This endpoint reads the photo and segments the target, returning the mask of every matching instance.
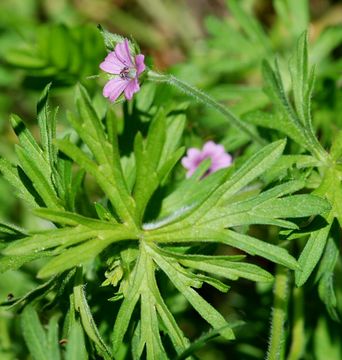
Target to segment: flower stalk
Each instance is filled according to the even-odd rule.
[[[302,357],[305,343],[304,322],[304,313],[303,315],[304,305],[303,292],[302,288],[295,288],[293,291],[294,321],[291,333],[292,333],[292,340],[287,360],[300,360]]]
[[[271,323],[271,330],[269,343],[266,360],[280,360],[284,359],[285,343],[285,330],[284,325],[287,317],[288,295],[288,289],[289,271],[284,267],[277,264],[276,271],[274,287],[274,300]]]
[[[210,96],[202,91],[181,80],[177,78],[172,75],[162,74],[149,70],[147,73],[147,79],[151,81],[158,82],[163,82],[173,86],[177,88],[189,96],[193,97],[195,99],[199,102],[207,106],[212,108],[224,116],[226,120],[230,123],[235,127],[246,134],[250,139],[261,145],[265,145],[266,143],[264,139],[263,139],[247,125],[226,107],[218,102]]]

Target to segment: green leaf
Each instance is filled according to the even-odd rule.
[[[107,221],[103,221],[83,216],[76,213],[66,211],[52,210],[45,208],[34,209],[34,213],[38,216],[56,223],[73,226],[82,225],[89,228],[96,230],[112,230],[116,228],[117,223]]]
[[[169,172],[176,163],[183,152],[182,150],[175,151],[166,158],[164,154],[164,164],[161,161],[166,138],[166,127],[167,121],[164,110],[160,109],[152,121],[147,137],[146,141],[144,142],[140,134],[137,135],[135,141],[134,149],[136,164],[136,182],[134,188],[134,197],[136,201],[139,220],[141,220],[148,202],[156,189],[165,178]]]
[[[170,172],[178,162],[184,153],[185,147],[180,147],[182,148],[177,149],[174,153],[170,155],[169,159],[161,166],[157,173],[158,178],[161,185],[164,185]]]
[[[180,270],[180,266],[167,260],[167,258],[160,256],[157,252],[153,252],[153,257],[158,265],[166,274],[178,290],[181,292],[194,308],[201,316],[205,320],[216,329],[223,328],[221,332],[222,337],[223,335],[227,340],[234,339],[234,335],[231,328],[226,328],[227,322],[219,312],[202,298],[198,293],[189,286],[189,281],[188,277],[184,275],[182,270]]]
[[[121,234],[108,232],[107,237],[106,235],[100,238],[89,240],[79,245],[66,250],[64,252],[57,256],[41,268],[37,275],[37,276],[41,278],[45,278],[69,269],[73,267],[86,262],[93,259],[100,253],[108,246],[113,242],[120,240],[122,240]],[[128,236],[129,240],[131,238],[129,234]]]
[[[81,326],[78,322],[75,322],[72,326],[70,331],[70,335],[68,337],[68,342],[66,345],[65,360],[87,360],[88,358],[87,350],[85,345],[85,341],[82,327]]]
[[[172,155],[179,147],[183,133],[186,123],[186,116],[184,112],[188,106],[188,104],[180,104],[179,109],[175,109],[175,114],[171,113],[166,117],[166,136],[161,156],[160,157],[160,164],[164,164]]]
[[[42,233],[30,236],[13,242],[9,244],[5,250],[3,250],[3,254],[8,255],[27,255],[52,248],[60,245],[69,246],[97,236],[98,232],[95,230],[87,228],[80,226],[73,228],[68,228],[49,230]]]
[[[250,236],[238,233],[231,230],[227,230],[217,231],[216,226],[213,229],[209,228],[196,226],[196,229],[186,229],[170,232],[160,232],[157,230],[152,234],[147,234],[145,239],[160,243],[180,243],[203,242],[223,243],[239,249],[251,255],[257,255],[279,264],[283,265],[291,269],[297,269],[298,265],[295,259],[284,249],[278,246],[267,243]]]
[[[177,324],[173,316],[164,301],[158,290],[156,283],[154,281],[155,290],[153,293],[156,303],[155,305],[158,313],[162,321],[168,332],[168,336],[169,336],[177,353],[181,353],[189,344],[189,340],[185,337],[182,331]]]
[[[302,124],[308,131],[313,132],[311,120],[310,107],[309,101],[311,96],[314,78],[313,79],[314,74],[310,69],[308,61],[308,45],[307,32],[304,32],[298,41],[297,48],[291,61],[290,62],[290,73],[291,75],[295,107],[299,118]]]
[[[19,146],[16,146],[16,152],[18,157],[21,165],[23,169],[32,182],[33,186],[44,201],[47,206],[53,208],[57,209],[61,209],[62,207],[58,198],[55,191],[50,178],[45,175],[47,173],[43,173],[44,168],[39,167],[39,162],[37,163],[36,159],[28,154],[26,150]],[[49,168],[48,173],[49,175],[51,172]]]
[[[257,126],[264,127],[264,128],[277,130],[286,135],[302,146],[306,146],[305,142],[305,138],[303,133],[298,126],[294,124],[284,112],[269,113],[269,112],[258,110],[248,113],[242,117],[247,122]],[[271,75],[267,72],[271,71],[264,63],[264,77],[267,84],[267,77]],[[270,89],[266,88],[265,90],[268,94],[272,96],[273,101],[278,102],[274,98],[277,94],[270,93]],[[269,88],[272,85],[268,84]]]
[[[168,359],[160,337],[159,330],[158,319],[154,302],[153,296],[148,289],[146,290],[141,290],[141,318],[140,322],[141,326],[141,337],[143,338],[146,345],[146,358],[149,360],[157,359],[166,360]],[[148,285],[145,280],[145,286]]]
[[[48,252],[44,252],[42,253],[37,253],[26,255],[16,255],[4,256],[0,256],[0,273],[7,272],[5,271],[11,270],[15,270],[19,268],[24,264],[43,257],[52,256],[53,254]]]
[[[119,349],[123,340],[125,334],[129,325],[134,309],[140,297],[140,288],[145,274],[142,270],[144,261],[143,255],[140,253],[135,266],[133,270],[130,275],[130,285],[127,289],[124,295],[124,299],[121,305],[115,321],[114,327],[112,335],[112,342],[113,352],[116,353]]]
[[[48,353],[48,342],[47,337],[41,324],[38,317],[37,313],[32,306],[26,306],[22,314],[22,318],[21,322],[23,334],[26,344],[29,350],[32,355],[34,360],[46,360]]]
[[[157,169],[160,162],[161,157],[166,137],[166,118],[165,111],[162,107],[157,113],[151,123],[148,133],[146,141],[146,161],[152,169]]]
[[[279,140],[264,147],[260,150],[243,164],[217,191],[219,195],[221,203],[227,201],[227,199],[254,180],[259,176],[264,173],[264,171],[272,166],[281,155],[284,149],[286,142],[285,140]]]
[[[214,239],[219,240],[224,243],[231,246],[235,247],[248,253],[248,254],[261,256],[271,261],[285,266],[291,269],[297,269],[298,267],[297,261],[284,249],[279,247],[259,240],[253,237],[235,232],[230,230],[228,230],[216,235],[212,235]]]
[[[145,343],[147,359],[168,359],[160,337],[159,324],[159,319],[157,315],[157,300],[156,296],[160,296],[155,277],[155,267],[152,259],[147,253],[145,247],[141,246],[142,257],[144,261],[145,276],[141,284],[140,290],[141,298],[140,302],[141,306],[140,327],[140,335],[139,348],[142,349],[142,345]]]
[[[34,138],[30,132],[26,127],[24,123],[20,117],[14,114],[12,114],[10,118],[11,123],[14,131],[18,138],[23,148],[42,166],[42,172],[49,174],[51,170],[44,156],[43,152]]]
[[[227,176],[227,170],[220,170],[211,174],[204,178],[202,178],[204,174],[208,169],[210,165],[210,160],[204,160],[199,166],[193,175],[189,178],[185,178],[172,193],[163,200],[161,213],[160,216],[161,217],[160,221],[166,217],[179,218],[175,214],[182,212],[181,209],[194,208],[205,201],[212,192],[220,185],[221,185]]]
[[[205,222],[210,215],[211,210],[215,211],[217,206],[221,206],[227,202],[227,200],[263,173],[266,169],[270,168],[281,155],[285,145],[285,140],[280,140],[264,147],[260,150],[248,160],[221,185],[221,181],[212,189],[210,189],[202,203],[198,204],[195,203],[191,213],[181,221],[175,223],[164,227],[165,231],[169,231],[173,229],[185,228],[187,226],[191,226],[196,222],[200,223]],[[224,171],[221,175],[225,174],[227,174]]]
[[[335,293],[334,284],[334,271],[339,259],[339,248],[338,243],[340,236],[340,231],[336,223],[334,223],[328,241],[323,254],[317,274],[316,278],[319,282],[318,289],[319,295],[321,299],[325,304],[331,318],[338,322],[340,321],[339,316],[337,310],[337,298]]]
[[[277,61],[275,63],[275,70],[273,70],[271,66],[268,62],[264,61],[262,68],[263,78],[265,83],[264,90],[266,93],[282,113],[286,122],[286,126],[288,127],[287,133],[293,135],[293,139],[297,141],[301,138],[303,140],[299,143],[303,146],[307,147],[307,140],[304,134],[303,128],[299,120],[296,116],[295,112],[289,100],[283,84],[279,68]]]
[[[158,250],[162,255],[176,259],[182,265],[195,269],[207,272],[232,280],[236,280],[240,277],[246,278],[255,281],[261,281],[268,282],[273,280],[273,276],[266,271],[255,265],[237,261],[244,258],[244,256],[215,256],[201,255],[181,254],[166,250],[158,249]]]
[[[112,181],[118,189],[119,196],[122,197],[122,201],[133,206],[132,200],[129,195],[128,188],[123,175],[120,158],[116,131],[110,111],[106,116],[107,124],[112,122],[112,126],[108,129],[112,131],[109,137],[110,142],[107,141],[103,125],[98,117],[87,92],[83,86],[79,85],[79,89],[77,99],[77,104],[79,115],[79,119],[75,119],[73,116],[69,117],[74,127],[75,127],[82,138],[92,151],[99,164],[102,165],[103,169],[107,176],[110,176]]]
[[[329,231],[331,226],[332,216],[327,216],[328,220],[328,224],[323,228],[317,231],[312,232],[298,260],[298,263],[300,267],[295,273],[295,280],[297,286],[302,286],[307,280],[311,274],[318,262],[321,257],[328,238]]]
[[[97,26],[100,31],[104,41],[106,48],[108,52],[113,51],[118,42],[119,43],[120,43],[124,41],[124,37],[120,36],[120,35],[109,32],[100,25]]]
[[[26,187],[21,179],[20,175],[20,171],[17,167],[13,165],[8,161],[4,159],[0,158],[0,170],[2,174],[8,183],[11,184],[14,189],[16,195],[20,198],[27,202],[31,207],[37,207],[37,200]]]
[[[108,166],[97,166],[95,162],[89,159],[89,157],[75,145],[67,140],[59,140],[57,142],[59,149],[81,166],[87,172],[94,176],[97,182],[104,192],[108,197],[122,219],[126,219],[127,221],[132,222],[133,202],[132,198],[127,199],[118,189],[112,177],[108,178]]]
[[[0,221],[0,240],[15,239],[21,238],[27,236],[24,229],[22,229],[12,224],[10,224],[6,222]]]
[[[48,104],[49,93],[51,86],[50,82],[44,89],[38,102],[37,107],[38,124],[39,124],[41,142],[47,161],[50,165],[51,169],[57,161],[57,150],[53,142],[56,137],[56,112],[51,116]]]
[[[263,203],[259,206],[257,206],[253,209],[261,216],[270,216],[276,218],[290,218],[303,217],[325,213],[327,211],[331,210],[331,206],[328,201],[324,199],[317,196],[304,194],[306,195],[293,195],[278,199],[273,199]]]
[[[307,32],[304,32],[298,41],[297,46],[290,62],[290,73],[292,81],[292,89],[294,101],[294,107],[293,107],[285,90],[277,61],[275,63],[275,70],[265,61],[263,65],[263,76],[266,84],[265,91],[283,115],[292,128],[291,132],[294,132],[294,138],[298,139],[298,137],[303,136],[303,142],[299,144],[307,149],[320,161],[327,162],[327,154],[322,146],[317,139],[312,125],[310,104],[314,83],[314,68],[310,69],[308,55]]]
[[[222,260],[217,260],[216,257],[209,257],[205,260],[204,256],[202,260],[192,260],[192,255],[186,255],[183,260],[180,260],[180,263],[185,266],[186,266],[220,276],[224,277],[231,280],[236,280],[240,277],[248,279],[254,281],[269,282],[273,280],[273,276],[271,274],[257,266],[252,264],[237,262],[233,262]]]
[[[229,203],[229,206],[221,206],[214,209],[203,219],[209,223],[211,227],[215,226],[226,227],[230,227],[245,224],[271,224],[291,228],[296,228],[298,227],[290,222],[274,219],[278,217],[286,217],[307,216],[324,212],[330,208],[329,203],[323,199],[317,197],[306,195],[298,195],[277,199],[281,196],[301,189],[305,184],[300,181],[293,181],[274,187],[255,196],[249,197],[245,200]],[[305,204],[308,207],[306,212],[300,209],[295,213],[295,208]],[[286,205],[285,209],[282,205]]]
[[[52,316],[49,322],[47,332],[47,349],[46,349],[49,355],[49,359],[54,360],[60,360],[61,358],[59,347],[59,328],[58,324],[59,314]]]
[[[261,224],[262,225],[272,225],[284,228],[291,229],[298,229],[297,225],[289,221],[273,218],[270,216],[260,216],[257,211],[250,210],[245,212],[224,216],[223,217],[221,213],[220,216],[209,221],[205,224],[211,227],[230,228],[243,225]]]
[[[92,341],[95,343],[98,350],[105,360],[110,360],[113,358],[111,353],[109,349],[103,340],[96,325],[94,320],[85,295],[84,285],[78,285],[74,287],[74,293],[75,308],[80,314],[81,319],[84,330]]]

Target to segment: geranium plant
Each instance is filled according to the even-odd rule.
[[[336,224],[342,221],[341,157],[342,153],[341,134],[337,136],[329,152],[321,145],[315,133],[310,106],[315,74],[309,63],[307,33],[302,34],[292,55],[288,72],[280,70],[277,61],[263,64],[264,89],[273,107],[249,114],[242,118],[204,92],[173,76],[155,71],[146,65],[144,56],[133,41],[101,29],[108,54],[99,66],[107,79],[102,92],[107,102],[95,103],[85,87],[79,84],[75,91],[76,107],[67,112],[69,131],[67,135],[57,132],[60,111],[49,105],[50,84],[45,88],[38,102],[36,111],[41,137],[34,136],[19,116],[11,115],[11,123],[19,142],[14,163],[1,157],[0,170],[19,198],[23,199],[35,217],[43,220],[40,227],[25,229],[3,221],[0,226],[1,242],[0,270],[4,272],[29,265],[40,281],[38,285],[22,296],[10,297],[1,305],[20,314],[23,338],[34,360],[82,359],[195,359],[197,348],[219,335],[224,342],[233,341],[239,328],[250,320],[224,314],[207,298],[207,288],[226,293],[242,280],[264,286],[274,286],[274,301],[267,359],[283,359],[286,352],[296,360],[302,354],[304,342],[287,350],[285,324],[288,318],[289,287],[304,285],[318,264],[316,276],[320,296],[333,318],[338,318],[331,274],[338,257]],[[204,140],[197,146],[185,147],[186,111],[192,99],[212,108],[247,139],[246,145],[233,155],[216,139]],[[207,334],[195,341],[180,322],[179,312],[190,307],[198,314],[196,320]],[[172,100],[158,101],[158,89],[165,85],[180,91],[181,103]],[[273,233],[272,241],[257,232],[261,227]],[[291,79],[290,91],[282,84],[284,75]],[[275,137],[262,136],[265,129],[276,132]],[[149,89],[157,92],[150,97]],[[89,187],[97,189],[91,195]],[[183,310],[177,310],[177,301]]]

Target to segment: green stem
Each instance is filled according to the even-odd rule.
[[[313,131],[312,129],[308,130],[303,126],[302,128],[304,133],[306,134],[306,137],[309,149],[314,156],[322,163],[327,163],[329,159],[328,154],[321,145]]]
[[[292,341],[289,353],[287,360],[298,360],[302,358],[303,351],[305,342],[304,325],[303,308],[304,303],[303,302],[303,293],[302,288],[295,288],[293,292],[294,319],[294,322],[292,330]]]
[[[156,82],[164,82],[176,87],[183,92],[188,95],[194,98],[198,101],[212,108],[221,114],[234,126],[238,129],[245,133],[249,138],[255,141],[261,145],[265,145],[266,143],[261,137],[240,119],[227,108],[215,100],[207,94],[183,81],[178,79],[171,75],[166,75],[157,73],[150,70],[147,75],[148,76],[148,80]]]
[[[280,265],[277,265],[275,278],[274,291],[274,301],[272,314],[271,327],[271,331],[268,350],[266,360],[280,360],[284,359],[285,331],[284,326],[286,319],[288,299],[288,277],[289,271],[284,267]]]

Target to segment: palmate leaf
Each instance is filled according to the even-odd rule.
[[[312,123],[311,112],[311,97],[314,85],[315,73],[314,67],[310,67],[309,63],[308,48],[308,35],[305,31],[298,40],[296,49],[293,53],[289,66],[292,85],[292,91],[294,104],[292,104],[284,86],[279,66],[277,61],[275,61],[274,69],[266,60],[263,64],[263,75],[265,83],[265,91],[272,101],[276,106],[276,110],[282,114],[282,119],[283,124],[279,127],[280,130],[284,129],[286,133],[301,145],[311,152],[320,162],[327,162],[327,154],[315,135]]]
[[[120,347],[125,333],[131,320],[131,315],[135,307],[140,299],[141,313],[140,321],[138,324],[139,329],[136,333],[138,345],[135,346],[135,358],[140,358],[145,345],[146,349],[147,359],[166,358],[165,350],[161,341],[159,333],[161,328],[157,315],[159,315],[178,354],[182,353],[189,345],[189,341],[183,335],[170,312],[167,308],[159,292],[155,277],[155,268],[157,263],[162,268],[174,283],[182,292],[201,315],[211,324],[216,328],[220,328],[220,333],[228,338],[233,338],[233,333],[222,316],[193,290],[191,286],[200,286],[204,278],[199,276],[188,274],[177,264],[172,265],[161,256],[156,249],[146,244],[140,244],[140,254],[134,269],[130,276],[131,285],[127,290],[114,327],[113,340],[114,354],[118,351]]]
[[[8,182],[14,186],[18,196],[25,200],[32,208],[39,206],[48,206],[55,209],[74,209],[76,195],[79,188],[80,180],[79,174],[73,179],[70,160],[58,154],[56,146],[54,143],[56,135],[56,117],[57,109],[50,110],[48,104],[48,100],[50,84],[44,89],[37,106],[37,114],[40,131],[41,145],[36,141],[21,119],[15,115],[11,115],[11,122],[15,132],[18,137],[20,145],[16,146],[16,152],[19,160],[18,165],[15,166],[3,159],[0,160],[0,170]]]
[[[268,244],[252,237],[229,230],[217,231],[217,228],[223,228],[230,225],[214,222],[215,216],[229,217],[229,213],[243,214],[247,211],[254,209],[255,213],[249,218],[252,219],[257,214],[259,209],[265,219],[308,216],[324,212],[330,209],[329,203],[319,197],[307,195],[283,196],[300,190],[305,184],[299,180],[280,185],[265,192],[255,195],[248,194],[245,200],[241,190],[270,166],[267,162],[281,155],[283,143],[272,144],[269,149],[263,149],[233,175],[219,173],[213,174],[211,181],[216,181],[211,197],[205,194],[202,203],[216,196],[216,201],[212,201],[212,208],[208,206],[206,214],[193,222],[188,220],[202,207],[194,206],[172,218],[166,219],[143,225],[146,231],[144,237],[148,241],[171,245],[177,243],[220,242],[240,249],[252,255],[258,255],[292,269],[298,269],[297,261],[285,250],[274,245]],[[273,278],[262,269],[248,264],[231,263],[227,260],[211,259],[199,256],[187,254],[181,255],[166,253],[161,250],[158,251],[149,246],[148,251],[158,266],[165,272],[176,287],[188,300],[197,311],[216,329],[224,324],[224,319],[206,304],[190,286],[198,287],[198,281],[205,281],[200,274],[189,274],[182,266],[234,279],[240,276],[259,281],[269,281]],[[183,200],[187,202],[191,199],[191,192],[201,191],[201,186],[206,186],[205,179],[203,183],[190,180],[192,187],[187,187],[189,196],[185,196]],[[182,203],[181,199],[176,197],[169,204],[186,207],[190,203]],[[278,222],[279,226],[292,224],[288,222]],[[142,346],[138,347],[142,351]]]
[[[285,145],[284,139],[261,148],[241,165],[222,170],[203,178],[209,163],[204,162],[193,177],[167,190],[172,192],[163,201],[160,216],[154,221],[142,225],[144,218],[150,219],[149,206],[153,207],[153,194],[165,184],[165,179],[184,151],[178,145],[185,119],[178,120],[181,130],[174,125],[175,115],[168,109],[155,109],[147,136],[137,134],[132,155],[132,175],[124,171],[119,150],[115,117],[110,110],[102,120],[98,115],[86,90],[80,86],[77,93],[77,114],[68,114],[69,120],[79,136],[77,145],[68,138],[54,141],[54,123],[48,125],[49,112],[46,106],[46,92],[42,98],[43,106],[39,116],[43,134],[41,148],[25,129],[20,135],[27,147],[43,166],[41,170],[37,169],[38,164],[33,164],[24,147],[19,151],[23,171],[27,174],[46,208],[35,209],[35,214],[53,223],[56,228],[41,232],[36,232],[5,245],[4,253],[5,269],[18,256],[20,265],[37,257],[52,256],[39,268],[38,278],[50,277],[85,263],[90,271],[102,271],[105,259],[109,268],[105,276],[117,266],[122,274],[109,283],[120,287],[114,299],[122,301],[115,322],[113,333],[113,350],[108,349],[95,322],[85,295],[83,281],[79,281],[73,289],[72,298],[86,334],[102,357],[110,359],[127,346],[126,333],[134,334],[134,344],[131,348],[136,360],[145,354],[147,359],[166,358],[167,345],[171,342],[177,354],[182,354],[189,346],[189,342],[179,327],[160,292],[157,271],[163,272],[174,286],[209,325],[226,339],[235,339],[232,327],[220,312],[207,302],[196,289],[206,283],[224,293],[230,288],[222,279],[235,280],[241,278],[264,282],[272,281],[272,275],[256,265],[241,262],[242,258],[193,254],[192,245],[216,243],[232,246],[249,254],[259,256],[292,269],[298,269],[298,264],[286,249],[233,230],[231,226],[259,223],[297,229],[290,218],[311,216],[329,211],[329,207],[323,199],[312,195],[292,195],[304,186],[303,181],[291,181],[261,192],[262,184],[257,180],[281,158]],[[91,176],[103,191],[95,209],[82,213],[76,205],[74,187],[80,187],[85,173]],[[73,175],[73,163],[77,163],[82,170],[76,179]],[[187,246],[187,252],[182,251],[179,246]],[[74,336],[83,337],[77,329]],[[170,126],[173,130],[171,139],[168,130]],[[99,219],[92,218],[96,210]],[[102,252],[101,259],[93,261]],[[69,330],[76,321],[70,321]],[[140,306],[140,313],[134,310]]]
[[[158,265],[166,274],[176,287],[185,297],[200,315],[211,325],[215,328],[223,328],[221,335],[228,339],[233,339],[234,335],[231,329],[225,327],[227,323],[223,316],[218,312],[208,303],[194,290],[192,288],[196,283],[189,283],[189,277],[182,269],[179,264],[172,262],[167,258],[159,255],[157,251],[153,251],[150,246],[147,251],[151,254],[153,258]],[[195,276],[193,280],[195,280]]]
[[[77,100],[78,116],[69,115],[69,120],[76,130],[84,142],[92,152],[96,160],[97,164],[94,163],[91,168],[93,173],[102,175],[101,181],[99,184],[102,188],[105,187],[104,191],[110,188],[112,196],[111,200],[119,215],[122,219],[132,221],[134,214],[132,213],[133,201],[128,192],[127,185],[123,176],[120,159],[118,152],[117,144],[113,143],[114,136],[110,144],[107,138],[103,126],[92,105],[88,94],[84,87],[79,84]],[[70,157],[75,160],[75,153],[65,153]],[[89,171],[90,160],[87,160],[88,166],[85,170]],[[82,158],[85,160],[85,154]],[[61,148],[64,152],[66,149]],[[108,179],[102,179],[104,177]]]

